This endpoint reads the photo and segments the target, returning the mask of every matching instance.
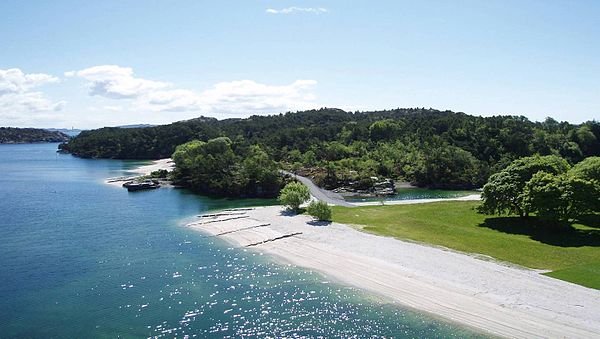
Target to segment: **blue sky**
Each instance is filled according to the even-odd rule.
[[[0,4],[0,126],[71,127],[89,128],[132,123],[163,123],[205,115],[219,118],[237,117],[327,106],[351,110],[369,110],[402,107],[429,107],[459,111],[477,115],[514,114],[541,121],[548,116],[577,123],[600,118],[600,2],[593,1],[181,1],[22,1],[3,0]]]

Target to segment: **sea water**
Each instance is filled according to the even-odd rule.
[[[0,337],[69,338],[220,337],[374,337],[381,336],[407,338],[477,337],[481,335],[456,325],[385,302],[358,290],[331,282],[323,275],[278,262],[256,250],[241,250],[185,227],[185,221],[207,210],[274,203],[273,201],[213,199],[193,194],[184,189],[162,189],[129,193],[125,189],[103,183],[106,178],[123,175],[141,162],[82,159],[55,152],[57,144],[0,145]]]

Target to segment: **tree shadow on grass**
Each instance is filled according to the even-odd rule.
[[[484,227],[509,234],[527,235],[530,239],[538,241],[545,244],[563,247],[578,247],[587,246],[600,247],[600,231],[596,230],[587,230],[577,229],[569,225],[554,225],[534,217],[524,219],[517,217],[496,217],[487,219],[482,223],[478,225]]]
[[[600,230],[600,214],[587,214],[589,215],[584,215],[579,217],[577,221],[579,223],[586,226],[593,228],[599,228]]]

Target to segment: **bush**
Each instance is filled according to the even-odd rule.
[[[307,209],[307,213],[315,218],[320,221],[330,221],[332,212],[330,206],[329,208],[328,204],[322,201],[313,201],[308,205]]]
[[[286,185],[281,191],[278,199],[280,203],[289,209],[294,211],[298,211],[301,204],[309,200],[310,196],[309,189],[304,185],[298,182],[293,182]]]
[[[151,177],[154,178],[167,178],[169,172],[168,171],[164,169],[159,169],[161,170],[152,171],[150,174]]]

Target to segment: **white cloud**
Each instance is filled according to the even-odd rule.
[[[169,83],[148,80],[134,77],[132,69],[115,65],[101,65],[74,72],[75,71],[65,72],[65,77],[70,77],[77,76],[85,79],[89,81],[89,91],[90,95],[96,95],[105,97],[118,99],[123,98],[135,98],[150,92],[169,87]]]
[[[23,93],[13,93],[0,96],[0,112],[13,112],[17,113],[22,112],[38,112],[59,111],[64,107],[65,103],[64,101],[53,102],[47,99],[42,92],[25,92]]]
[[[276,9],[270,8],[265,11],[270,14],[283,14],[304,13],[308,13],[319,14],[326,13],[329,11],[325,8],[319,7],[290,7],[281,9]]]
[[[33,91],[34,88],[47,84],[59,82],[58,78],[47,74],[35,73],[27,74],[16,68],[4,70],[0,69],[0,119],[18,122],[45,115],[52,114],[63,109],[66,101],[61,101],[55,102],[47,98],[43,92],[39,91]]]
[[[13,93],[22,93],[38,86],[59,81],[59,79],[50,75],[38,73],[26,74],[17,68],[13,68],[5,70],[0,69],[0,95],[3,95]]]
[[[100,96],[111,99],[129,99],[132,105],[131,110],[138,111],[169,112],[178,112],[193,111],[202,114],[226,114],[230,115],[245,114],[271,113],[292,110],[311,108],[315,107],[315,99],[314,88],[318,82],[311,80],[299,80],[287,85],[271,85],[263,84],[250,80],[242,80],[217,83],[210,89],[200,92],[187,89],[176,88],[169,83],[134,77],[133,69],[114,65],[106,65],[92,67],[80,71],[64,73],[68,76],[76,76],[85,79],[89,82],[89,95]]]
[[[214,85],[211,89],[204,91],[201,95],[202,99],[206,105],[212,108],[212,111],[230,113],[247,113],[278,112],[292,110],[311,108],[315,106],[315,95],[312,91],[317,84],[316,80],[298,80],[288,85],[268,85],[259,83],[249,80],[239,80],[241,81],[223,82]]]

